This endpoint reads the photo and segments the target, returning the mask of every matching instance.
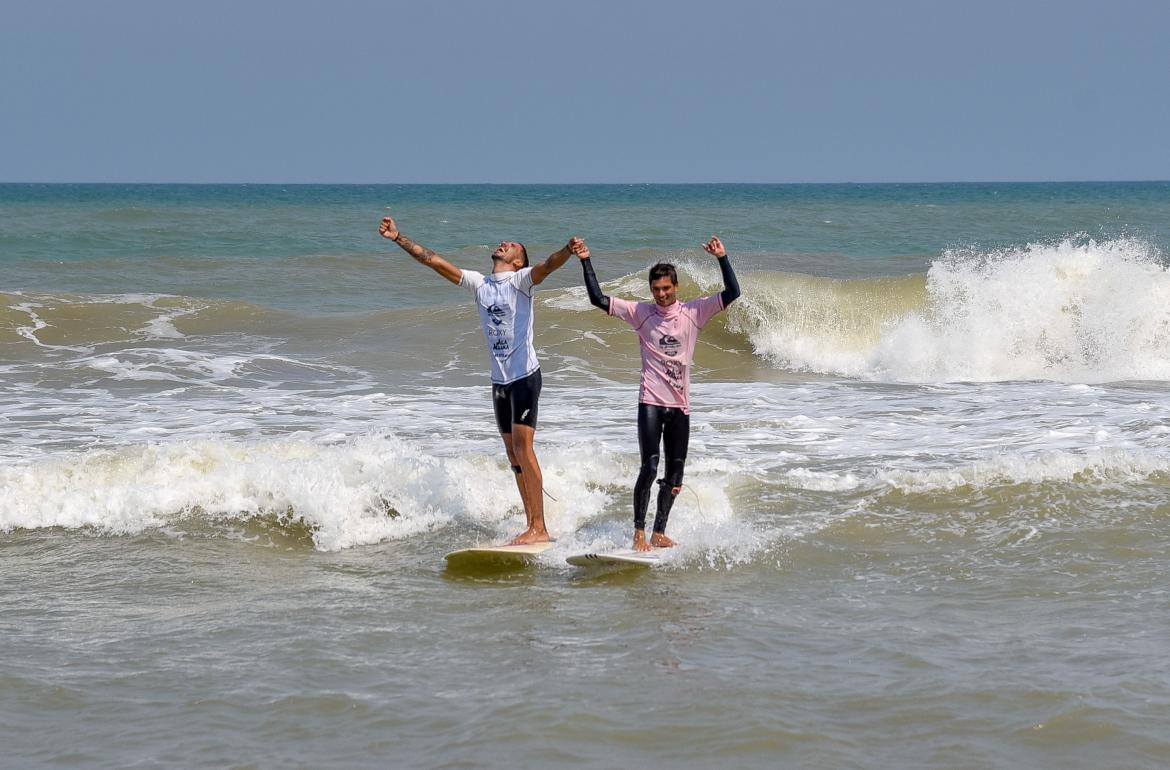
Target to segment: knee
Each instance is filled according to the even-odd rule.
[[[513,448],[513,453],[514,463],[523,466],[528,466],[536,464],[536,454],[534,448],[531,443],[523,445],[518,442]]]
[[[659,459],[658,455],[653,455],[643,459],[640,470],[640,475],[644,476],[649,475],[651,477],[657,473],[659,463]]]
[[[528,469],[536,470],[539,466],[536,454],[532,444],[526,446],[516,445],[513,450],[513,465]]]

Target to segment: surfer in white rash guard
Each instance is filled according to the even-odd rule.
[[[673,502],[681,490],[689,437],[689,371],[700,330],[719,312],[740,296],[740,288],[723,245],[718,237],[713,236],[702,248],[716,258],[725,287],[722,292],[684,302],[677,301],[677,272],[673,265],[659,262],[649,270],[649,281],[654,303],[637,303],[603,294],[592,267],[589,250],[583,242],[570,245],[581,261],[587,293],[593,305],[629,324],[640,338],[642,372],[637,419],[641,466],[634,490],[634,549],[640,551],[676,545],[664,532]],[[657,510],[650,541],[645,541],[645,520],[652,483],[658,470],[660,444],[664,447],[666,458],[665,478],[658,480]]]
[[[478,308],[490,359],[494,414],[525,510],[527,529],[509,542],[516,545],[550,541],[544,518],[541,471],[534,449],[534,438],[542,380],[532,340],[533,288],[566,262],[581,241],[573,237],[567,245],[534,267],[530,267],[525,247],[517,242],[501,242],[492,254],[492,273],[486,276],[475,271],[458,268],[439,255],[403,235],[391,217],[384,217],[380,225],[379,234],[396,243],[416,260],[471,293]]]

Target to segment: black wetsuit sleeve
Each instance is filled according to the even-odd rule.
[[[723,282],[725,287],[721,294],[724,309],[740,296],[741,292],[737,279],[730,263],[730,257],[717,258],[721,272]]]
[[[589,258],[580,260],[582,265],[585,285],[587,290],[590,301],[593,305],[606,312],[609,313],[610,309],[610,298],[602,292],[593,269]]]

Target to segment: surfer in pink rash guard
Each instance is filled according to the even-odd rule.
[[[684,302],[677,300],[678,279],[675,267],[667,263],[656,264],[649,270],[649,281],[654,303],[640,303],[609,297],[602,293],[591,264],[589,250],[583,242],[571,244],[571,249],[581,260],[586,288],[592,304],[629,324],[639,336],[642,368],[638,412],[638,431],[641,465],[634,492],[634,549],[640,551],[676,545],[665,533],[670,510],[681,489],[689,439],[689,373],[695,347],[700,332],[713,316],[724,309],[741,294],[739,286],[722,242],[713,235],[703,248],[717,258],[725,288],[722,292]],[[664,478],[658,481],[657,509],[651,537],[647,543],[645,535],[645,520],[652,482],[658,472],[660,442],[667,458]]]
[[[496,420],[526,513],[527,529],[509,542],[516,545],[550,541],[543,510],[542,474],[534,449],[534,438],[542,379],[533,343],[533,289],[569,259],[581,239],[571,238],[568,244],[537,265],[530,267],[525,247],[517,242],[501,242],[491,256],[493,269],[489,275],[457,267],[433,251],[401,234],[393,218],[384,217],[379,228],[380,235],[396,243],[416,260],[471,294],[478,308],[490,358],[493,404]]]

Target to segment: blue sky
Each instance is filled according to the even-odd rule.
[[[313,182],[744,182],[1102,180],[1170,179],[1169,2],[1091,2],[908,2],[805,2],[541,0],[298,3],[10,0],[0,10],[0,181]]]

